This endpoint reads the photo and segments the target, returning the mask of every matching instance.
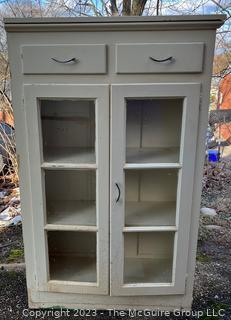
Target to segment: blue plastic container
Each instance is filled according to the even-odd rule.
[[[207,151],[208,159],[209,162],[218,162],[219,160],[220,155],[218,150],[214,149],[215,150],[209,150]]]

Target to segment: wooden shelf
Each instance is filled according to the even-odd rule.
[[[73,167],[77,167],[96,168],[95,152],[94,148],[63,147],[59,147],[55,148],[49,147],[50,148],[45,148],[44,153],[44,161],[42,165],[42,167],[47,168],[45,167],[50,168],[55,166],[60,167],[60,166],[64,166],[72,168]]]
[[[167,148],[127,148],[126,151],[126,164],[130,164],[135,163],[139,164],[156,163],[178,163],[179,161],[179,148],[175,147]]]
[[[128,232],[134,233],[141,232],[166,232],[171,231],[176,232],[178,230],[176,226],[134,226],[136,227],[132,226],[134,227],[124,227],[123,230],[123,232],[129,233]]]
[[[53,280],[71,281],[84,282],[97,282],[96,275],[96,257],[85,257],[69,255],[65,254],[66,255],[55,255],[49,257],[50,263],[50,279]]]
[[[45,230],[50,231],[72,231],[93,232],[97,232],[98,230],[99,229],[95,226],[77,225],[73,225],[55,224],[46,224],[44,228]]]
[[[142,258],[137,257],[133,258],[125,258],[124,282],[125,283],[172,283],[172,260],[168,259],[162,259]]]
[[[58,201],[48,202],[47,215],[47,225],[59,225],[82,226],[96,226],[96,205],[95,201],[64,201],[60,200]],[[51,230],[51,229],[55,230],[55,228],[46,228]],[[57,230],[61,228],[56,228]],[[96,230],[91,230],[94,231]]]
[[[125,224],[127,227],[132,226],[175,226],[176,206],[176,202],[157,202],[145,201],[141,202],[137,201],[130,201],[125,203]]]
[[[182,168],[182,165],[178,163],[134,163],[130,164],[126,164],[124,165],[124,169],[130,170],[141,169],[141,170],[144,169],[178,169]]]

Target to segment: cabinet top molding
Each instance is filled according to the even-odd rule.
[[[5,18],[4,21],[6,32],[45,32],[50,31],[54,32],[67,31],[98,31],[143,30],[165,30],[210,29],[215,29],[220,27],[224,22],[227,16],[223,15],[176,15],[172,16],[151,16],[139,17],[135,16],[125,17],[94,17],[56,18]]]

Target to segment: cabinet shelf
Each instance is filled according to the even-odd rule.
[[[132,233],[141,232],[164,232],[173,231],[177,231],[177,227],[175,226],[134,226],[130,227],[125,227],[123,228],[123,232],[129,233],[128,232]]]
[[[82,226],[96,226],[96,206],[95,201],[72,201],[64,200],[66,201],[59,200],[61,201],[52,201],[48,203],[47,216],[47,221],[48,225],[59,225]],[[46,229],[55,229],[55,227],[49,227]]]
[[[178,163],[179,161],[179,148],[177,147],[168,147],[164,148],[150,147],[138,148],[132,147],[130,147],[126,149],[126,162],[127,164],[131,164],[138,163],[136,164],[157,163]]]
[[[150,201],[127,201],[125,204],[125,224],[127,227],[132,226],[175,226],[176,204],[175,202],[165,201],[167,202],[161,201],[162,202],[154,201],[156,202]]]
[[[125,265],[124,282],[127,283],[172,283],[172,260],[168,259],[161,259],[139,258],[125,258]]]
[[[57,166],[76,167],[80,166],[88,168],[96,168],[95,161],[95,152],[94,148],[76,147],[50,147],[44,150],[44,161],[42,165],[42,167],[52,167]]]
[[[96,257],[84,257],[74,256],[60,255],[58,256],[50,256],[50,279],[53,280],[69,281],[88,282],[96,282]]]
[[[95,226],[77,225],[73,225],[55,224],[46,224],[44,228],[45,230],[50,231],[72,231],[93,232],[97,232],[98,230],[99,229]]]

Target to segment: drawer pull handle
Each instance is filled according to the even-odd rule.
[[[116,201],[117,203],[120,199],[121,191],[119,186],[118,183],[115,183],[116,186],[118,190],[118,195],[116,199]]]
[[[156,59],[150,56],[149,58],[153,61],[156,62],[162,62],[173,61],[173,57],[171,56],[167,58],[163,59]]]
[[[60,63],[66,64],[67,63],[74,62],[74,63],[78,62],[78,59],[77,59],[73,57],[74,58],[72,58],[68,60],[59,60],[55,58],[50,58],[54,61]]]

